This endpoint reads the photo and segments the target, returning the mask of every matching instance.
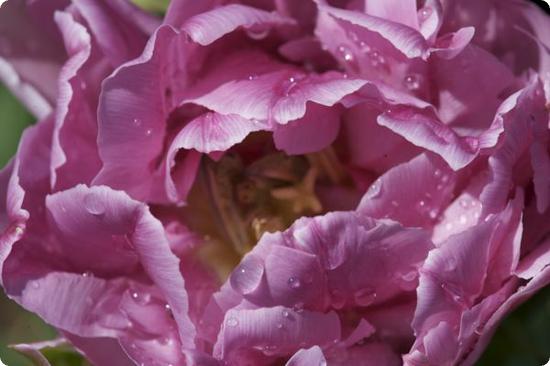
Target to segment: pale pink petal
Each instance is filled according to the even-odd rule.
[[[232,146],[243,141],[246,136],[252,132],[265,129],[267,126],[255,120],[249,120],[234,114],[226,115],[208,112],[193,120],[186,125],[175,138],[173,143],[184,149],[194,149],[203,153],[209,153],[217,151],[226,151]]]
[[[192,40],[204,46],[212,43],[218,39],[240,27],[248,28],[257,27],[264,27],[268,29],[272,26],[294,24],[293,20],[276,13],[271,13],[258,9],[238,4],[232,4],[223,6],[214,9],[194,16],[185,22],[182,29],[190,36]]]
[[[456,182],[456,175],[439,157],[422,154],[408,162],[394,167],[377,179],[371,186],[359,204],[357,210],[361,213],[374,218],[390,218],[406,226],[430,227],[434,225],[435,221],[451,199]],[[403,189],[406,185],[409,189]]]
[[[278,306],[269,308],[263,308],[252,310],[231,310],[226,313],[224,323],[215,346],[214,354],[225,360],[231,360],[234,354],[238,354],[239,349],[244,349],[257,347],[262,352],[273,355],[287,355],[292,354],[300,348],[300,343],[306,346],[317,345],[322,347],[330,345],[334,340],[339,340],[341,336],[340,331],[340,321],[336,313],[332,312],[325,314],[305,310],[297,312],[291,308]],[[279,323],[282,327],[278,328]]]
[[[59,73],[65,57],[60,36],[53,21],[53,13],[57,10],[63,10],[70,2],[66,0],[46,0],[32,1],[22,0],[3,3],[0,12],[0,79],[26,106],[32,113],[40,119],[44,118],[52,111],[57,95],[57,86],[56,79]]]
[[[320,365],[326,364],[326,360],[320,347],[318,346],[314,346],[308,349],[302,349],[295,353],[288,361],[284,366],[305,366]]]
[[[370,15],[380,18],[386,19],[394,22],[409,26],[411,28],[417,29],[418,25],[417,6],[416,1],[412,0],[400,1],[401,0],[378,1],[373,1],[365,0],[365,12]]]
[[[428,113],[408,107],[394,107],[378,117],[378,123],[383,126],[402,136],[413,144],[422,147],[439,155],[455,170],[461,169],[470,163],[476,156],[479,150],[479,141],[474,137],[462,137],[458,135],[449,127],[441,122],[434,116]]]

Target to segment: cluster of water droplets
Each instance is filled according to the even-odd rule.
[[[135,117],[132,121],[132,123],[135,127],[140,128],[142,127],[143,123],[142,119]],[[150,128],[148,128],[144,130],[144,132],[145,136],[150,137],[148,136],[152,136],[153,132],[154,131]]]

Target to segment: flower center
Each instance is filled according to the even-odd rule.
[[[202,234],[205,242],[199,255],[217,271],[221,278],[225,278],[238,263],[243,255],[250,251],[264,233],[286,230],[297,218],[323,213],[323,205],[316,192],[316,186],[319,181],[325,181],[331,184],[342,184],[346,179],[345,172],[333,151],[328,149],[321,152],[299,156],[288,156],[283,153],[275,152],[250,161],[235,153],[225,154],[217,163],[207,158],[203,158],[197,180],[189,196],[189,204],[183,210],[191,230]]]

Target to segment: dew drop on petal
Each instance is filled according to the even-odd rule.
[[[133,124],[138,127],[141,126],[142,122],[141,119],[137,118],[134,118],[133,120]]]
[[[421,22],[425,21],[432,13],[433,11],[431,7],[427,6],[425,7],[423,7],[419,12],[419,18]]]
[[[93,192],[87,193],[84,198],[84,207],[87,211],[89,213],[95,216],[102,216],[105,212],[105,208],[104,204],[101,199],[96,193]]]
[[[149,137],[150,136],[151,136],[153,132],[152,129],[148,129],[145,131],[145,135]]]
[[[356,303],[357,304],[361,306],[367,306],[373,303],[376,299],[377,295],[375,290],[370,288],[364,288],[359,290],[354,293],[354,299]]]
[[[261,40],[267,37],[269,33],[269,29],[264,27],[253,27],[249,29],[246,32],[248,36],[249,37],[254,40]]]
[[[131,292],[131,296],[134,301],[138,304],[141,305],[145,305],[149,303],[151,299],[151,295],[149,293],[145,292],[139,292],[134,290],[134,291]]]
[[[226,325],[230,327],[234,327],[238,326],[239,323],[237,319],[233,317],[227,318]]]
[[[230,284],[234,290],[242,294],[248,294],[255,290],[260,285],[262,277],[264,273],[264,268],[262,260],[257,257],[252,255],[249,255],[244,257],[239,265],[230,276]]]
[[[418,90],[421,86],[422,80],[422,76],[418,74],[409,74],[404,78],[403,83],[406,88],[411,91]]]
[[[372,183],[368,190],[366,194],[366,198],[368,199],[372,199],[377,197],[379,196],[381,192],[382,184],[380,179],[378,179]]]
[[[297,289],[301,287],[301,282],[299,278],[294,277],[290,277],[287,282],[289,287],[293,289]]]

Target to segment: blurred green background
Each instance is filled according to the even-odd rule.
[[[476,365],[480,366],[540,366],[545,364],[550,356],[550,288],[546,288],[516,310],[503,322],[482,358]],[[31,362],[16,352],[8,348],[9,344],[38,341],[56,338],[56,334],[54,330],[42,322],[38,317],[23,310],[15,303],[6,298],[0,288],[0,359],[8,366],[32,366]],[[15,153],[20,136],[25,127],[33,123],[34,119],[0,83],[0,167],[4,166]],[[85,364],[80,357],[71,352],[63,350],[56,352],[49,351],[46,355],[54,366],[81,366]],[[163,13],[170,0],[132,0],[147,10],[156,13]]]

